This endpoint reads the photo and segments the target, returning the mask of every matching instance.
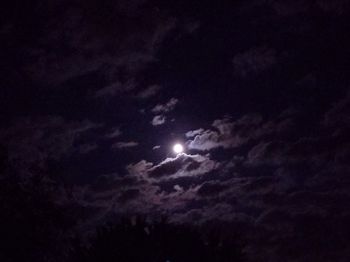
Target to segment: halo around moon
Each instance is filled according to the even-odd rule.
[[[184,149],[183,145],[182,145],[178,143],[176,143],[173,147],[173,151],[177,154],[179,154],[183,152],[184,150]]]

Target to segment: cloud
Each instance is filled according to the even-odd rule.
[[[119,202],[124,203],[128,202],[136,198],[140,195],[140,190],[138,189],[129,189],[125,191],[121,193],[121,194],[118,199]]]
[[[154,146],[152,149],[155,150],[159,149],[161,146],[159,145]]]
[[[243,53],[237,54],[233,59],[233,63],[234,71],[238,76],[245,77],[251,74],[256,74],[261,72],[270,68],[277,63],[277,55],[275,50],[270,48],[264,47],[258,47],[249,50]]]
[[[218,194],[227,188],[228,188],[228,185],[223,184],[218,181],[210,181],[203,183],[197,192],[199,196],[215,195],[217,196]]]
[[[188,148],[193,149],[200,150],[204,151],[223,146],[224,148],[229,146],[227,145],[221,141],[220,135],[217,131],[207,130],[202,133],[196,136],[195,136],[194,140],[190,141],[188,145]]]
[[[282,142],[277,141],[275,142],[261,142],[253,147],[248,153],[247,158],[248,158],[246,163],[253,165],[270,164],[277,165],[282,164],[283,158],[283,157],[286,153],[286,149],[287,144]]]
[[[185,194],[187,198],[191,195],[193,197],[197,189],[190,188],[185,184],[190,180],[197,178],[193,182],[201,184],[204,178],[205,177],[200,177],[206,175],[218,168],[218,163],[210,159],[209,156],[191,155],[182,154],[172,158],[167,158],[158,164],[154,164],[143,160],[135,164],[130,164],[126,166],[129,175],[133,177],[137,177],[138,180],[144,182],[144,190],[148,191],[148,187],[152,188],[152,192],[145,192],[143,194],[158,200],[165,199],[171,196],[168,193],[176,192]],[[157,195],[150,196],[149,193]]]
[[[165,104],[159,104],[157,105],[151,110],[152,112],[157,114],[162,113],[166,113],[172,111],[175,107],[178,102],[178,99],[174,98],[172,98]]]
[[[228,116],[222,119],[213,120],[212,129],[205,130],[201,129],[187,132],[187,134],[195,132],[197,135],[191,140],[187,141],[188,147],[191,149],[206,151],[221,147],[225,149],[239,147],[247,143],[273,134],[280,137],[284,136],[293,130],[293,120],[287,115],[278,116],[274,121],[264,121],[260,114],[248,114],[234,121]]]
[[[182,192],[183,190],[184,189],[180,186],[176,184],[176,186],[175,184],[173,188],[175,189],[173,190],[180,191]]]
[[[217,163],[209,158],[209,156],[193,155],[188,155],[183,153],[178,155],[174,158],[168,158],[163,161],[157,165],[156,165],[149,169],[148,175],[152,178],[160,179],[164,177],[171,178],[181,177],[188,176],[195,176],[204,174],[212,171],[217,168]]]
[[[312,6],[310,2],[304,0],[288,1],[283,1],[279,0],[277,1],[271,1],[271,5],[274,10],[278,15],[283,16],[290,16],[305,12]]]
[[[260,245],[251,244],[253,251],[249,254],[264,257],[275,257],[277,262],[281,255],[276,255],[276,251],[287,256],[287,247],[301,241],[295,233],[295,228],[301,227],[312,227],[312,223],[320,223],[321,228],[326,228],[332,232],[332,223],[338,223],[333,220],[332,215],[335,202],[342,217],[348,217],[342,203],[349,198],[349,194],[339,196],[339,190],[346,193],[348,186],[343,183],[343,176],[349,168],[344,166],[343,158],[339,156],[339,162],[335,156],[341,152],[345,156],[349,151],[348,147],[349,139],[340,131],[333,133],[336,129],[330,128],[336,126],[343,130],[347,125],[347,98],[343,98],[332,107],[325,115],[329,119],[319,124],[315,124],[312,128],[321,132],[296,133],[292,136],[286,135],[291,130],[295,130],[292,123],[300,121],[296,119],[290,120],[291,115],[284,113],[270,121],[265,121],[260,117],[245,116],[233,122],[230,118],[219,119],[213,122],[213,129],[196,131],[194,136],[202,136],[203,143],[197,143],[203,148],[216,147],[231,140],[232,136],[238,136],[246,144],[238,152],[244,156],[237,161],[221,163],[215,171],[215,175],[207,177],[197,184],[191,180],[177,180],[161,186],[165,188],[164,192],[173,192],[166,188],[178,184],[183,192],[189,189],[189,185],[196,185],[195,196],[187,200],[187,208],[181,209],[171,218],[182,221],[191,221],[195,216],[198,222],[219,218],[223,220],[244,222],[246,232],[255,232],[253,236],[247,233],[250,242],[265,240],[264,250],[259,250]],[[311,237],[317,241],[317,232],[323,231],[317,229],[314,233],[302,234],[306,238]],[[319,254],[310,254],[310,260],[318,260]],[[332,179],[335,175],[342,182],[338,183]],[[335,235],[331,234],[326,238],[329,240]],[[307,226],[303,223],[303,219],[307,219]],[[217,136],[211,137],[209,131]],[[308,254],[306,250],[299,254]],[[344,254],[344,250],[339,249],[340,253]],[[334,118],[336,122],[329,121]],[[334,222],[329,223],[327,219]]]
[[[156,85],[152,85],[142,90],[134,96],[137,98],[140,99],[147,99],[155,95],[160,91],[161,87],[162,86]]]
[[[118,149],[122,149],[134,147],[138,146],[139,144],[138,142],[130,141],[128,142],[118,142],[112,145],[112,148]]]
[[[196,32],[200,27],[201,25],[199,21],[195,21],[193,22],[189,22],[185,24],[185,30],[188,34],[192,34]]]
[[[288,1],[283,1],[279,0],[277,1],[271,1],[270,4],[276,13],[281,16],[293,16],[298,15],[302,13],[306,13],[315,12],[315,10],[319,11],[318,8],[324,12],[329,13],[335,15],[341,15],[345,13],[348,7],[348,0],[317,0],[312,3],[306,0]]]
[[[148,172],[153,165],[153,163],[149,162],[148,162],[145,160],[141,160],[141,161],[135,164],[129,164],[126,168],[129,174],[135,176],[143,176],[148,173]]]
[[[250,255],[265,258],[273,254],[277,262],[282,255],[286,256],[286,247],[292,246],[296,242],[302,242],[301,238],[317,240],[318,235],[313,233],[304,234],[294,229],[298,227],[310,228],[311,222],[319,223],[329,230],[333,227],[324,222],[328,220],[338,223],[347,217],[344,206],[349,197],[347,184],[345,178],[349,170],[347,161],[349,140],[345,133],[335,132],[334,125],[324,121],[318,125],[312,124],[314,129],[323,129],[321,133],[296,131],[293,123],[298,123],[298,114],[285,111],[270,120],[264,118],[257,114],[244,115],[236,119],[226,117],[212,121],[210,129],[197,129],[187,133],[191,143],[200,137],[202,143],[196,141],[198,148],[235,148],[232,152],[215,152],[211,155],[195,155],[181,154],[155,163],[144,160],[127,165],[125,178],[101,179],[100,190],[96,190],[91,204],[122,214],[129,211],[145,214],[169,214],[171,221],[179,223],[196,221],[202,223],[215,220],[228,221],[241,229],[251,246],[246,250]],[[345,126],[347,116],[342,99],[323,115],[333,119],[332,112],[336,107],[337,126]],[[335,211],[340,215],[338,220],[331,215]],[[263,239],[265,244],[262,249],[260,244]],[[206,135],[214,133],[214,137]],[[303,224],[303,219],[309,222]]]
[[[156,126],[164,124],[166,120],[166,117],[163,115],[156,115],[152,120],[151,124],[154,126]]]
[[[109,85],[105,86],[106,87],[102,88],[96,92],[95,97],[99,98],[100,97],[111,97],[116,95],[125,93],[134,90],[136,85],[133,80],[129,80],[128,82],[124,83],[122,83],[118,81]]]
[[[262,124],[262,117],[257,114],[253,114],[249,115],[246,115],[235,121],[232,121],[230,117],[226,117],[222,119],[215,120],[212,124],[213,129],[204,130],[200,129],[187,132],[187,134],[196,134],[193,140],[187,141],[189,148],[199,150],[205,151],[221,147],[226,149],[240,146],[253,139],[257,139],[259,137],[276,132],[282,131],[284,122],[277,123],[269,122]]]
[[[50,84],[56,86],[68,80],[94,72],[100,72],[106,76],[109,83],[98,92],[97,96],[115,95],[119,87],[109,84],[115,81],[117,68],[124,68],[128,73],[133,74],[149,63],[155,60],[154,56],[156,51],[169,31],[176,26],[176,19],[165,15],[162,11],[153,7],[126,3],[122,5],[112,4],[110,2],[96,3],[77,0],[73,8],[69,1],[60,1],[60,6],[65,7],[59,12],[48,12],[44,14],[46,23],[36,28],[37,39],[26,52],[30,62],[24,65],[31,78],[37,82]],[[39,14],[45,9],[52,9],[46,3],[37,7],[33,7],[31,20],[36,21]],[[58,50],[65,53],[62,56]],[[144,1],[134,1],[140,3]]]
[[[136,177],[129,175],[121,176],[121,175],[117,173],[114,173],[110,174],[106,174],[98,176],[89,186],[92,191],[96,193],[106,192],[109,191],[118,190],[121,188],[126,188],[138,185],[139,182]]]
[[[317,3],[317,4],[323,11],[331,13],[338,15],[342,15],[346,13],[346,9],[347,11],[349,8],[349,2],[346,0],[319,0],[315,2]]]
[[[119,137],[122,133],[119,127],[116,128],[111,131],[111,132],[106,134],[105,137],[108,138],[114,138]]]
[[[7,148],[9,153],[10,160],[16,162],[18,167],[22,166],[37,165],[44,168],[48,160],[58,160],[76,151],[83,153],[95,148],[93,144],[94,140],[93,136],[90,137],[92,144],[86,144],[79,140],[80,136],[85,135],[89,137],[89,133],[102,126],[87,120],[81,121],[68,121],[61,117],[57,116],[47,116],[34,118],[27,117],[14,120],[12,124],[8,127],[0,130],[0,139]]]
[[[15,104],[11,105],[13,98],[3,106],[5,123],[10,117],[5,114],[15,108],[14,114],[31,114],[51,110],[68,114],[67,118],[47,116],[42,118],[28,117],[14,122],[0,131],[1,142],[9,149],[9,157],[17,167],[43,165],[68,159],[75,167],[61,165],[68,176],[73,176],[77,167],[84,172],[84,182],[95,175],[88,162],[94,163],[98,172],[110,172],[114,174],[103,174],[89,185],[74,185],[72,197],[83,209],[100,216],[131,212],[155,215],[167,213],[172,221],[199,223],[212,220],[223,220],[245,224],[237,226],[250,241],[246,250],[260,261],[283,261],[293,254],[295,261],[336,261],[350,256],[339,248],[324,258],[312,253],[313,249],[326,250],[328,245],[347,247],[349,212],[346,208],[349,201],[350,146],[349,135],[349,97],[344,96],[322,115],[321,110],[345,82],[343,68],[347,59],[340,49],[318,60],[324,49],[335,44],[343,46],[342,19],[327,19],[325,28],[318,28],[317,22],[309,23],[314,16],[321,18],[327,13],[346,14],[347,0],[285,1],[252,1],[261,3],[258,7],[244,12],[239,7],[236,17],[249,20],[247,35],[235,48],[243,51],[233,56],[230,70],[243,79],[237,79],[237,93],[243,92],[240,110],[264,109],[264,116],[257,114],[244,115],[227,104],[231,97],[223,97],[228,91],[217,95],[213,103],[201,111],[196,109],[188,115],[189,122],[168,133],[165,129],[154,137],[149,131],[151,119],[138,114],[136,106],[142,106],[152,113],[152,124],[161,124],[173,118],[169,113],[178,106],[178,99],[172,97],[180,90],[162,90],[167,99],[153,102],[159,95],[160,85],[149,85],[151,79],[169,80],[169,76],[153,78],[163,66],[162,52],[158,52],[166,37],[171,43],[179,22],[163,10],[141,0],[121,1],[75,1],[73,5],[64,0],[54,1],[60,8],[41,13],[40,5],[45,10],[49,2],[30,5],[36,12],[32,15],[26,12],[26,20],[36,27],[15,23],[0,30],[5,40],[4,45],[20,51],[6,55],[13,60],[15,74],[9,74],[3,86],[16,87],[16,83],[28,83],[37,90],[26,90]],[[185,133],[188,147],[201,153],[210,151],[211,155],[182,155],[154,160],[167,150],[152,151],[151,147],[180,134],[175,132],[192,123],[197,123],[197,113],[201,113],[200,120],[207,121],[209,116],[233,111],[235,118],[228,116],[214,120],[210,126],[197,126]],[[137,142],[112,140],[121,136],[120,128],[96,130],[99,126],[87,120],[74,120],[89,113],[92,119],[104,119],[107,126],[122,126],[133,134],[140,131],[150,147],[135,151],[131,158],[138,160],[127,165],[129,157],[114,158],[109,151],[102,148],[96,154],[80,155],[115,142],[114,148],[125,149],[137,146]],[[266,78],[265,88],[247,95],[245,79],[267,73],[275,68],[280,73]],[[205,22],[198,31],[198,23],[188,24],[186,31],[195,34],[183,44],[193,48],[188,43],[204,36],[208,27]],[[301,111],[277,116],[277,110],[285,103]],[[249,46],[259,29],[267,46]],[[33,36],[25,40],[24,44],[12,45],[15,36],[29,33]],[[281,61],[280,54],[293,53],[293,61]],[[315,38],[303,48],[301,38],[311,35]],[[204,72],[190,67],[194,80]],[[301,104],[307,96],[304,107],[309,106],[311,110],[302,111],[295,103]],[[336,57],[337,61],[332,70],[327,57]],[[41,90],[52,87],[48,100]],[[97,99],[86,100],[77,90]],[[327,36],[331,29],[336,29],[331,35],[340,35],[336,39]],[[5,94],[5,98],[17,97],[17,92]],[[195,99],[206,99],[211,90]],[[296,67],[295,76],[288,75],[289,70]],[[31,93],[39,99],[24,98]],[[20,81],[15,79],[17,75],[24,75]],[[108,105],[100,103],[110,98]],[[306,92],[303,87],[313,85]],[[293,41],[280,41],[287,37]],[[137,155],[147,152],[147,157]],[[120,170],[120,166],[126,166],[126,170]],[[303,258],[300,250],[308,256]],[[315,72],[306,72],[311,67]]]
[[[323,124],[330,127],[335,127],[342,128],[346,127],[349,128],[350,126],[350,116],[349,118],[350,112],[350,90],[347,95],[335,103],[333,105],[330,109],[330,110],[325,113],[324,118]]]
[[[154,214],[168,213],[172,222],[194,222],[203,223],[209,221],[227,221],[239,228],[250,244],[246,251],[250,256],[263,258],[272,257],[277,261],[288,255],[289,246],[297,253],[298,247],[297,243],[307,246],[310,240],[321,245],[319,232],[327,231],[326,242],[333,239],[334,247],[338,246],[335,241],[336,237],[333,231],[340,222],[345,222],[349,215],[345,207],[350,198],[348,182],[345,177],[349,170],[346,155],[349,151],[349,140],[347,136],[337,132],[333,134],[334,129],[323,121],[319,126],[315,125],[314,129],[322,129],[321,134],[312,132],[303,133],[299,131],[291,137],[285,133],[298,119],[289,119],[296,114],[290,114],[285,111],[271,120],[264,120],[260,115],[247,115],[235,120],[227,117],[213,121],[211,129],[198,129],[191,133],[190,138],[201,136],[209,131],[216,132],[217,138],[208,138],[214,148],[228,142],[233,138],[239,138],[242,143],[228,144],[231,146],[246,145],[235,149],[234,153],[214,155],[192,155],[182,154],[154,163],[143,160],[127,166],[128,175],[131,182],[124,186],[114,183],[115,190],[105,190],[106,196],[100,191],[95,205],[113,206],[114,212],[125,212],[124,207],[141,213]],[[326,115],[339,105],[342,113],[344,102],[339,101],[324,114]],[[346,113],[336,115],[341,116],[337,123],[346,124]],[[306,252],[313,262],[319,255]],[[312,231],[313,225],[320,227],[321,231]],[[345,244],[345,232],[340,242]],[[344,254],[344,250],[339,247],[339,254]],[[342,150],[344,158],[337,156]],[[294,229],[303,227],[303,231]],[[103,196],[110,197],[103,201]],[[111,182],[106,181],[105,186]],[[337,217],[333,216],[336,211]],[[263,241],[264,245],[259,244]]]
[[[90,143],[92,144],[83,144],[79,146],[78,151],[82,154],[86,154],[91,152],[92,151],[96,150],[98,147],[98,145],[94,143]]]
[[[191,131],[189,131],[185,134],[187,138],[196,137],[194,136],[199,135],[203,133],[204,131],[204,129],[202,128],[199,129]]]

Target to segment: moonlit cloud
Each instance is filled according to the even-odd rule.
[[[133,17],[140,11],[141,6],[127,3],[107,7],[100,4],[100,8],[104,9],[103,14],[96,9],[86,14],[87,3],[83,1],[77,1],[76,8],[68,8],[54,15],[47,15],[47,22],[45,26],[50,28],[46,31],[41,27],[36,29],[40,35],[36,44],[25,50],[32,56],[34,62],[25,65],[31,78],[42,83],[50,83],[56,86],[66,81],[103,69],[112,79],[116,68],[122,67],[131,73],[137,72],[145,65],[153,61],[155,52],[169,31],[176,26],[175,19],[156,11],[152,8],[143,8],[143,14],[137,22]],[[109,83],[96,93],[97,97],[115,96],[119,91],[121,86]],[[68,49],[76,51],[61,56],[57,54],[57,50],[63,42]],[[115,32],[123,30],[120,20],[124,22],[129,29],[127,34],[115,34]],[[44,4],[40,7],[50,9],[56,5]],[[61,4],[69,5],[68,1],[63,0]],[[143,48],[138,48],[138,43],[143,43]],[[99,24],[93,21],[104,21]]]
[[[188,138],[195,137],[197,135],[198,135],[202,134],[205,130],[202,128],[199,129],[191,131],[189,131],[185,134],[187,138],[188,136]]]
[[[140,91],[136,96],[137,98],[142,99],[147,99],[155,95],[161,90],[161,86],[157,85],[152,85]]]
[[[166,119],[167,118],[163,115],[158,115],[154,116],[151,122],[152,125],[155,126],[163,125],[165,123]]]
[[[153,166],[153,163],[149,162],[148,162],[145,160],[141,160],[141,161],[135,164],[131,164],[127,165],[126,170],[127,168],[128,173],[135,176],[139,175],[143,175],[147,174],[148,170]]]
[[[159,104],[155,106],[152,110],[152,112],[157,114],[162,113],[166,113],[172,111],[175,107],[179,100],[175,98],[171,98],[166,104]]]
[[[105,138],[114,138],[119,137],[122,133],[119,127],[116,128],[109,133],[108,132],[105,136],[107,137]]]
[[[288,119],[280,119],[276,121],[264,122],[261,116],[257,114],[249,114],[251,115],[246,115],[234,121],[228,117],[221,119],[214,120],[212,124],[212,129],[205,130],[201,129],[187,132],[186,134],[190,134],[194,139],[187,141],[189,149],[192,149],[204,151],[208,151],[220,147],[225,149],[238,147],[252,140],[256,139],[275,133],[283,133],[288,128],[290,123]]]
[[[251,137],[244,137],[249,134],[245,132],[244,136],[240,134],[239,128],[236,133],[235,127],[241,125],[241,124],[250,126],[248,128],[254,128],[250,125],[255,125],[259,121],[258,116],[248,116],[245,118],[240,119],[236,122],[234,122],[229,118],[219,119],[214,121],[212,125],[215,129],[202,131],[203,130],[199,130],[191,131],[197,133],[193,140],[189,141],[188,147],[192,149],[202,150],[205,151],[220,147],[226,148],[235,147],[240,145]]]
[[[128,142],[118,142],[112,145],[112,148],[121,149],[135,147],[139,145],[139,143],[138,142],[130,141]]]
[[[244,77],[248,76],[249,74],[254,73],[252,74],[258,73],[271,67],[277,63],[276,50],[265,47],[258,47],[236,55],[233,59],[234,72],[238,75]]]
[[[17,162],[17,167],[23,166],[38,165],[44,168],[48,161],[53,159],[58,160],[63,157],[71,154],[76,151],[84,154],[96,148],[95,144],[84,144],[79,141],[79,136],[84,135],[88,136],[89,132],[98,129],[101,125],[88,121],[70,121],[58,116],[46,116],[48,117],[31,118],[27,117],[18,119],[10,126],[6,128],[0,129],[0,138],[3,145],[7,146],[9,154],[9,158]]]
[[[79,147],[78,151],[82,154],[86,154],[91,152],[97,149],[99,147],[95,144],[83,144],[80,146]]]
[[[106,98],[113,96],[127,92],[131,91],[131,90],[135,89],[135,84],[133,80],[131,80],[125,83],[122,83],[118,81],[107,86],[101,89],[96,92],[96,97],[108,97]]]
[[[350,149],[349,34],[350,2],[346,0],[318,0],[224,1],[218,5],[185,1],[114,0],[100,1],[68,0],[34,1],[18,5],[18,1],[6,1],[0,11],[2,22],[0,26],[1,65],[0,138],[0,190],[0,198],[16,212],[20,210],[16,201],[34,199],[41,207],[41,199],[35,200],[36,193],[52,192],[52,198],[44,199],[58,205],[77,223],[68,238],[75,234],[89,235],[96,227],[116,218],[137,214],[151,220],[165,215],[174,223],[225,225],[228,233],[233,227],[242,237],[243,251],[249,261],[345,261],[349,256],[350,214],[347,207],[350,201]],[[186,152],[175,154],[172,150],[175,142],[183,144]],[[12,186],[6,187],[5,179],[19,188],[20,194],[11,195]],[[53,261],[68,261],[64,259],[46,258]]]
[[[168,158],[163,161],[157,165],[156,165],[149,170],[149,177],[159,179],[165,176],[169,178],[172,178],[188,176],[194,176],[204,174],[209,172],[213,170],[217,167],[217,163],[209,158],[209,156],[193,155],[188,155],[184,153],[178,155],[174,158]]]

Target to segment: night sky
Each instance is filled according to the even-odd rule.
[[[244,252],[251,261],[349,261],[350,257],[350,40],[350,2],[346,0],[244,0],[237,1],[154,0],[64,0],[36,1],[11,0],[2,2],[0,10],[0,145],[8,165],[24,187],[33,178],[39,176],[45,188],[54,187],[53,202],[78,210],[76,230],[83,232],[120,216],[141,215],[151,218],[167,216],[171,223],[196,225],[208,222],[234,224],[244,242]],[[177,154],[172,149],[177,142],[184,147],[183,153]]]

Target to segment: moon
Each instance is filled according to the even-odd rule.
[[[182,145],[178,143],[173,146],[173,151],[177,154],[179,154],[183,152],[184,150],[184,149],[183,145]]]

